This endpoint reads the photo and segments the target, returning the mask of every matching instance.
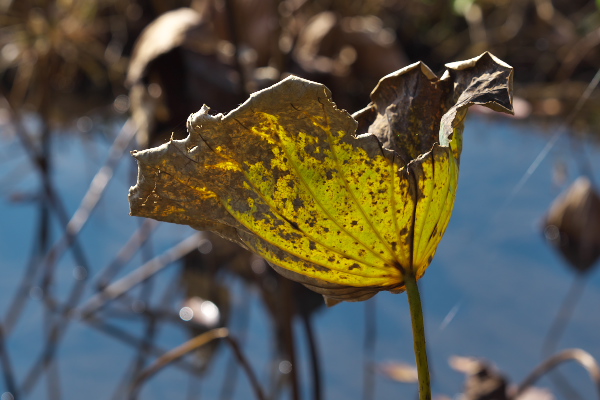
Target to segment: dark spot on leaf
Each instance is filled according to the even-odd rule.
[[[328,258],[329,263],[330,262],[331,262],[335,261],[335,257],[331,256]]]
[[[298,197],[294,199],[292,203],[295,210],[297,210],[304,207],[305,206],[303,200],[302,200]],[[292,185],[289,186],[293,187]]]
[[[392,248],[395,252],[397,248],[397,242],[392,242],[391,244],[392,246]]]
[[[353,226],[357,225],[359,223],[356,221],[352,221],[351,224]]]
[[[408,234],[408,230],[407,227],[405,227],[401,229],[400,232],[400,236],[406,236]]]
[[[299,226],[296,222],[289,219],[285,217],[281,217],[295,230],[300,230]],[[276,222],[275,220],[276,225],[281,225],[284,223],[276,219]]]
[[[438,231],[437,228],[437,223],[433,230],[430,236],[430,240],[431,239],[436,235]]]
[[[432,264],[431,263],[433,259],[433,255],[430,255],[428,258],[428,264]]]
[[[310,241],[309,244],[309,249],[314,251],[315,249],[316,251],[316,244],[312,241]]]
[[[360,249],[358,253],[360,255],[358,256],[364,257],[366,254],[366,250],[362,249]]]
[[[361,268],[359,264],[355,263],[353,264],[349,267],[349,270],[358,269],[360,270]]]
[[[397,261],[394,261],[393,263],[393,267],[398,270],[403,274],[404,274],[406,269]]]
[[[328,268],[323,266],[317,265],[315,265],[314,268],[316,271],[324,272],[328,272],[331,270]]]

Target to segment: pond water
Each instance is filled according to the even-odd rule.
[[[577,155],[564,134],[528,181],[513,197],[511,193],[554,131],[545,132],[533,123],[474,115],[467,120],[459,188],[453,217],[435,258],[421,284],[432,368],[434,393],[453,397],[462,390],[463,376],[449,367],[448,358],[454,354],[489,358],[515,382],[521,381],[541,360],[540,351],[543,340],[574,278],[572,272],[544,241],[539,225],[548,207],[562,189],[552,181],[556,163],[566,164],[569,181],[577,176]],[[365,303],[345,303],[318,311],[313,319],[323,376],[323,399],[362,399],[365,364],[365,320],[376,320],[375,362],[413,362],[412,340],[406,295],[382,293]],[[136,349],[80,321],[73,320],[60,344],[52,374],[44,376],[22,399],[46,399],[56,376],[60,379],[60,399],[125,399],[116,394],[135,356]],[[15,201],[15,194],[33,194],[40,183],[17,140],[3,135],[0,152],[0,315],[4,319],[25,271],[34,242],[39,214],[36,201]],[[100,204],[79,237],[89,263],[92,279],[110,261],[139,226],[139,220],[128,216],[127,191],[132,182],[133,160],[125,157]],[[103,139],[66,135],[53,139],[54,168],[53,182],[68,211],[73,214],[95,173],[104,161],[109,144]],[[266,384],[273,372],[273,335],[270,318],[256,290],[249,289],[240,280],[230,279],[232,309],[231,332],[245,336],[242,345],[261,381]],[[205,377],[194,384],[191,397],[189,374],[171,366],[160,372],[143,387],[140,399],[219,399],[231,353],[222,346]],[[43,349],[49,321],[38,290],[31,290],[29,299],[6,343],[15,379],[20,386]],[[600,275],[591,272],[585,290],[560,343],[560,348],[581,347],[600,359]],[[375,374],[374,399],[416,398],[416,385],[393,382],[381,374]],[[156,231],[151,245],[157,255],[193,233],[186,227],[163,224]],[[55,278],[54,294],[63,300],[75,281],[76,264],[70,253],[61,259]],[[311,398],[311,376],[306,342],[299,323],[295,326],[298,340],[298,368],[303,398]],[[159,328],[156,341],[164,349],[173,348],[191,337],[180,323]],[[563,370],[586,398],[592,398],[593,387],[583,369],[569,364]],[[139,337],[147,329],[142,319],[127,317],[115,321],[116,326]],[[179,276],[179,265],[173,265],[157,275],[153,289],[157,293]],[[246,377],[238,371],[232,399],[254,398]],[[600,149],[588,145],[586,150],[596,172],[600,169]],[[137,255],[120,276],[132,271],[143,262]],[[0,378],[0,393],[8,400],[6,380]],[[60,235],[59,223],[53,219],[54,240]],[[292,398],[286,390],[280,398]],[[550,386],[550,381],[542,380],[541,386]],[[87,289],[84,300],[93,294]]]

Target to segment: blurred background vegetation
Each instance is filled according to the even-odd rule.
[[[363,107],[374,84],[384,75],[420,59],[436,71],[441,71],[448,60],[468,59],[488,50],[515,68],[516,93],[529,103],[522,113],[543,117],[566,115],[600,65],[600,15],[595,1],[537,0],[511,0],[402,1],[384,0],[354,1],[319,0],[259,1],[246,0],[146,1],[19,1],[3,0],[0,6],[0,33],[2,90],[13,109],[34,111],[43,114],[52,126],[71,123],[74,119],[105,106],[120,95],[139,94],[131,88],[140,83],[148,86],[146,94],[159,103],[155,119],[170,129],[181,122],[174,113],[186,116],[204,102],[220,112],[227,111],[252,92],[290,73],[321,81],[329,85],[340,104],[351,110]],[[589,111],[581,123],[599,123]],[[593,102],[588,102],[589,110],[597,105]]]
[[[322,306],[322,298],[276,275],[260,259],[209,233],[187,235],[166,248],[150,244],[157,223],[131,219],[129,237],[119,248],[104,249],[96,235],[93,253],[79,237],[127,150],[143,148],[185,136],[185,120],[205,103],[215,112],[227,113],[253,93],[292,73],[328,85],[338,105],[353,113],[368,104],[370,91],[382,76],[419,60],[441,74],[445,63],[470,58],[488,50],[515,68],[515,108],[517,120],[533,120],[549,129],[566,121],[572,134],[583,136],[600,132],[600,92],[590,91],[583,102],[579,101],[600,68],[600,2],[568,0],[170,0],[0,0],[0,134],[4,148],[1,154],[3,196],[13,203],[35,204],[36,216],[28,235],[32,243],[21,243],[22,259],[7,264],[0,274],[18,274],[18,284],[7,289],[1,305],[0,351],[5,390],[1,398],[62,398],[70,378],[59,373],[57,356],[72,320],[84,323],[134,349],[132,361],[121,381],[89,398],[136,398],[152,362],[167,351],[156,342],[158,322],[183,326],[194,335],[228,324],[237,306],[237,327],[251,324],[247,309],[231,300],[231,276],[257,291],[271,322],[277,373],[270,378],[267,398],[300,398],[300,379],[295,368],[299,344],[294,321],[300,321],[311,366],[311,392],[304,398],[322,399],[319,359],[311,315]],[[62,199],[60,187],[70,179],[53,173],[62,156],[53,145],[62,136],[83,138],[86,156],[108,159],[75,198]],[[40,303],[38,347],[28,368],[14,368],[22,354],[8,345],[32,298]],[[232,356],[214,398],[232,398],[238,369],[245,370],[243,351],[239,351],[242,333],[229,342]],[[182,358],[175,365],[194,376],[203,376],[217,347],[202,347],[201,362]],[[169,284],[152,283],[156,273],[177,260],[182,267]],[[133,316],[141,317],[143,329],[134,336],[119,324]],[[75,279],[66,284],[60,278],[61,265],[71,262]],[[397,366],[388,375],[400,374],[410,382],[410,371]],[[363,398],[371,399],[372,378],[366,378]],[[365,351],[371,349],[374,334],[367,325]],[[33,176],[35,184],[23,190],[17,185]],[[10,231],[14,226],[0,222],[0,229]],[[124,173],[133,184],[134,169]],[[193,386],[188,399],[197,398]],[[20,151],[24,157],[18,162],[13,162]]]

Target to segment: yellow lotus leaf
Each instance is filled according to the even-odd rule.
[[[190,226],[199,230],[210,230],[262,256],[281,274],[323,294],[329,303],[364,300],[383,290],[404,291],[404,272],[409,271],[420,278],[430,264],[451,217],[457,187],[464,118],[469,105],[480,104],[504,112],[512,112],[512,68],[487,52],[477,58],[447,65],[447,70],[440,79],[422,63],[413,64],[383,78],[371,94],[372,103],[352,116],[336,107],[327,88],[320,84],[292,76],[267,89],[252,94],[246,102],[226,115],[211,115],[206,106],[188,118],[188,137],[183,140],[173,140],[159,147],[133,153],[139,164],[138,182],[130,191],[131,214]]]

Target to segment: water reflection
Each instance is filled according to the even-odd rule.
[[[88,277],[75,258],[65,257],[57,266],[52,293],[68,293],[79,281],[86,285],[79,302],[66,309],[64,294],[54,303],[38,281],[26,275],[23,312],[8,329],[8,345],[14,386],[26,398],[46,398],[42,377],[50,380],[60,366],[62,398],[77,399],[92,387],[105,397],[126,398],[129,384],[165,352],[217,326],[227,326],[268,394],[283,399],[296,393],[307,398],[356,398],[373,366],[384,362],[411,363],[411,341],[406,298],[402,295],[377,295],[377,310],[368,326],[377,330],[368,334],[363,304],[343,304],[324,310],[321,297],[279,277],[259,258],[214,235],[189,236],[191,232],[183,227],[142,222],[127,216],[126,192],[131,166],[119,169],[97,210],[79,236],[82,247],[91,262]],[[422,283],[432,360],[435,369],[434,392],[452,395],[461,391],[462,378],[449,368],[446,361],[454,354],[482,356],[492,360],[513,377],[523,377],[539,362],[540,342],[549,327],[571,278],[537,232],[545,211],[559,191],[552,182],[552,165],[555,157],[565,160],[560,145],[500,216],[494,216],[546,140],[543,135],[531,135],[532,126],[474,117],[467,125],[461,180],[455,213],[436,260]],[[199,396],[214,398],[253,398],[254,391],[232,349],[215,342],[173,363],[142,385],[141,398],[179,398]],[[6,315],[19,288],[22,263],[37,218],[33,204],[1,202],[0,215],[4,228],[0,230],[1,311]],[[83,156],[83,143],[74,137],[57,138],[55,144],[61,161],[53,173],[59,194],[72,205],[77,203],[91,177],[80,172],[95,170],[79,166],[99,164]],[[600,300],[600,281],[597,274],[591,274],[572,322],[566,328],[560,347],[582,347],[598,357],[600,346],[595,333],[600,327],[594,307]],[[397,384],[376,372],[369,398],[387,398],[417,390],[408,384]],[[590,385],[581,371],[566,369],[567,376],[588,396]],[[69,330],[46,330],[45,323],[61,328],[69,321]],[[108,151],[108,146],[98,140],[97,151]],[[55,340],[38,340],[53,332]],[[16,157],[7,163],[23,162]],[[364,344],[365,334],[372,343]],[[186,254],[182,262],[173,262]]]

